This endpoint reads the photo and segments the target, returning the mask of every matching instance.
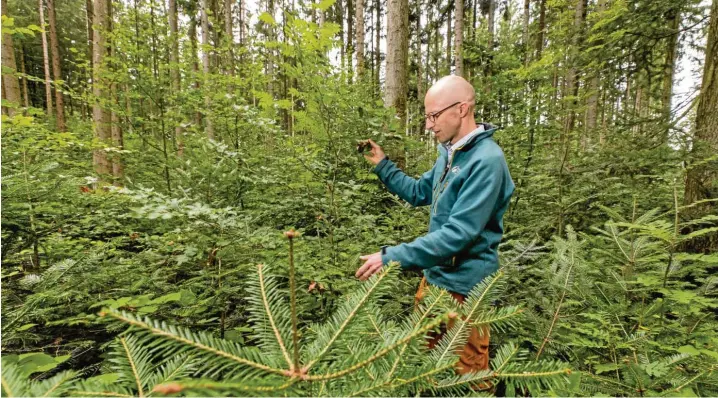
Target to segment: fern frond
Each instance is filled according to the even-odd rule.
[[[27,393],[30,387],[27,376],[21,373],[15,364],[12,364],[4,360],[2,362],[2,367],[1,382],[3,394],[2,395],[6,397],[20,397],[27,396]]]

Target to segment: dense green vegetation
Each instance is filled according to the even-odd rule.
[[[718,89],[718,4],[691,0],[632,2],[618,0],[501,2],[422,0],[396,8],[398,1],[242,2],[212,0],[48,1],[3,0],[2,232],[2,393],[7,396],[260,395],[469,395],[474,383],[490,380],[497,395],[718,396],[717,276],[718,256]],[[500,126],[495,139],[503,147],[517,189],[506,217],[501,270],[478,286],[461,307],[437,289],[416,309],[413,300],[420,274],[388,270],[363,283],[353,278],[361,255],[423,235],[427,231],[428,210],[412,208],[385,190],[356,148],[357,140],[373,138],[412,176],[428,170],[436,158],[436,143],[423,129],[422,95],[433,81],[450,72],[461,73],[477,88],[477,118]],[[473,324],[491,326],[491,371],[460,377],[454,374],[455,353]],[[398,85],[389,85],[382,48],[397,43],[382,36],[395,17],[407,19],[408,56]],[[677,61],[698,52],[700,89],[686,99],[673,94]],[[449,317],[461,320],[435,350],[422,347],[424,335]],[[456,9],[464,25],[456,33]],[[50,37],[43,52],[43,30]]]

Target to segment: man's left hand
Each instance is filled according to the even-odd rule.
[[[364,264],[357,270],[355,276],[364,282],[366,280],[374,274],[382,270],[383,265],[381,252],[377,252],[369,255],[360,256],[360,260],[364,260]]]

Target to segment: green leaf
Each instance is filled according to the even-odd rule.
[[[265,12],[258,16],[258,18],[259,20],[273,26],[276,25],[276,22],[272,15],[271,15],[267,12]]]
[[[328,10],[336,1],[337,0],[322,0],[321,2],[315,5],[313,4],[312,6],[319,10],[324,11]]]
[[[606,372],[615,370],[621,368],[621,364],[616,364],[610,363],[608,364],[603,364],[595,366],[595,373],[598,374],[604,373]]]
[[[691,345],[686,345],[679,347],[677,351],[681,353],[684,353],[692,356],[696,356],[700,355],[700,351],[699,351],[694,347]]]
[[[27,324],[22,326],[17,329],[17,331],[24,331],[29,329],[37,325],[38,324],[30,323],[32,324]]]

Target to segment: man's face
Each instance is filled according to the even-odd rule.
[[[461,122],[461,110],[464,102],[449,102],[437,100],[428,95],[425,99],[425,125],[426,129],[432,131],[435,135],[438,141],[442,143],[447,143],[453,140],[460,130]]]

